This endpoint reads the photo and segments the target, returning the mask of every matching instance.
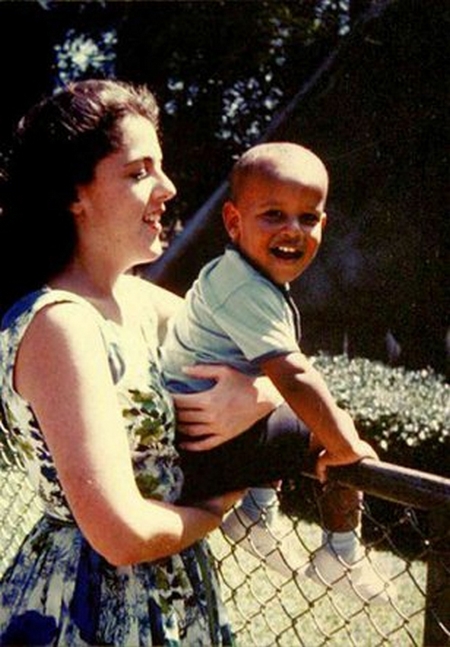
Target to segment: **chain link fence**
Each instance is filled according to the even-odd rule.
[[[366,494],[363,509],[363,542],[367,556],[376,571],[396,588],[396,593],[383,605],[344,596],[304,576],[300,567],[287,578],[271,568],[263,557],[257,557],[230,540],[219,530],[211,534],[211,544],[221,575],[224,597],[228,606],[239,645],[264,647],[273,645],[315,647],[323,645],[370,647],[381,645],[424,645],[434,647],[450,644],[450,480],[383,463],[364,462],[355,467],[333,469],[332,480],[364,490]],[[24,473],[11,460],[11,456],[0,447],[0,576],[6,569],[24,536],[40,514],[39,506]],[[277,534],[277,540],[288,544],[307,564],[310,556],[322,543],[322,530],[314,520],[314,499],[308,495],[308,484],[313,480],[306,474],[303,484],[295,488],[294,496],[301,496],[304,509],[303,519],[285,514],[281,516],[282,535]]]

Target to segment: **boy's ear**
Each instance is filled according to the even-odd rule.
[[[322,230],[326,227],[327,221],[327,213],[325,212],[323,212],[321,218],[322,226]]]
[[[240,216],[239,212],[232,201],[226,201],[223,206],[222,211],[223,222],[228,234],[232,241],[236,241],[239,235]]]

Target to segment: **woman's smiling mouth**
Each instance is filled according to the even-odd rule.
[[[143,221],[154,228],[159,231],[162,230],[161,219],[162,214],[160,210],[154,212],[152,212],[143,217]]]

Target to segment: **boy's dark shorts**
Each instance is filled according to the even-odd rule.
[[[311,465],[312,459],[309,449],[310,432],[288,405],[282,405],[266,417],[256,423],[251,429],[213,449],[201,452],[180,450],[181,464],[185,478],[185,482],[180,502],[185,503],[199,501],[229,491],[238,490],[254,486],[267,486],[278,480],[298,477],[303,470]]]

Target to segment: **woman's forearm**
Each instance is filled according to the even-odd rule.
[[[123,520],[117,520],[103,536],[95,541],[94,548],[115,566],[127,565],[158,560],[180,552],[205,536],[219,526],[222,520],[222,516],[213,512],[195,507],[181,507],[156,501],[142,500],[141,505],[136,507],[133,514],[129,515]]]
[[[209,390],[191,394],[173,394],[177,412],[178,430],[184,434],[184,439],[180,446],[191,451],[201,451],[211,449],[239,435],[278,406],[284,400],[279,392],[267,377],[251,377],[225,365],[197,365],[188,369],[190,375],[198,378],[215,380],[215,385]]]
[[[115,513],[105,500],[99,504],[98,514],[93,514],[95,507],[86,508],[78,520],[80,527],[89,542],[106,560],[115,565],[125,565],[158,560],[180,552],[197,541],[203,538],[221,524],[224,515],[244,493],[237,491],[229,492],[198,503],[194,506],[184,506],[143,498],[136,489],[123,498],[120,506],[115,506]]]

